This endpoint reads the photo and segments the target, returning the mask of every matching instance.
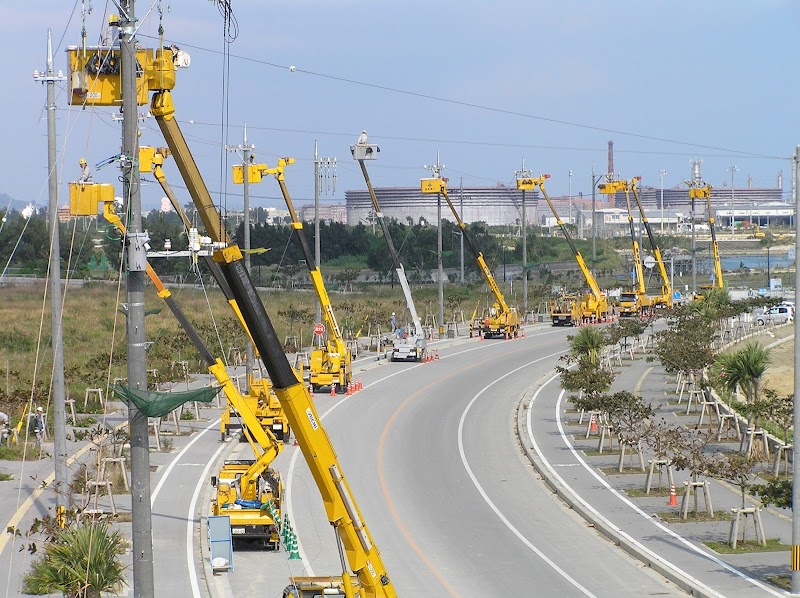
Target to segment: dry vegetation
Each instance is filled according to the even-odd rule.
[[[71,397],[82,397],[87,387],[104,387],[115,378],[125,376],[125,317],[118,307],[124,300],[124,289],[108,283],[92,283],[79,288],[71,288],[65,293],[63,323],[66,382]],[[21,416],[23,405],[33,397],[35,403],[48,404],[52,361],[49,299],[44,299],[44,283],[27,286],[4,286],[0,291],[3,304],[4,325],[0,331],[0,410],[10,414],[13,420]],[[173,295],[214,354],[227,359],[231,347],[242,349],[246,338],[219,288],[208,288],[208,295],[198,288],[173,289]],[[204,371],[198,355],[166,305],[156,296],[154,288],[148,285],[145,300],[147,340],[153,343],[148,350],[148,368],[159,369],[158,381],[177,377],[170,367],[173,361],[188,361],[190,372]],[[377,324],[385,333],[392,310],[403,316],[405,305],[399,286],[374,285],[368,288],[345,294],[333,293],[331,299],[340,327],[346,337],[352,337],[369,315],[361,334],[375,333]],[[265,291],[260,294],[280,338],[296,335],[302,346],[309,345],[315,309],[315,295],[310,289],[288,291]],[[448,321],[455,310],[462,310],[468,320],[479,298],[478,292],[451,285],[445,291],[446,312]],[[415,302],[421,317],[436,312],[436,286],[414,289]]]

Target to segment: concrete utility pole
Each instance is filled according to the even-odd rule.
[[[146,344],[144,309],[144,278],[147,261],[146,250],[147,235],[142,231],[138,136],[137,75],[135,28],[137,23],[134,11],[135,0],[120,0],[119,31],[121,62],[121,84],[123,99],[123,126],[121,170],[126,213],[129,214],[125,243],[127,262],[126,291],[127,305],[127,381],[130,388],[143,392],[147,391]],[[133,593],[136,598],[150,598],[155,596],[154,588],[148,417],[130,404],[128,409],[131,455]]]
[[[793,446],[792,517],[791,581],[791,594],[800,594],[800,442],[794,441]],[[794,185],[795,216],[794,221],[796,235],[795,244],[795,256],[800,256],[800,219],[796,218],[800,210],[800,192],[797,185]],[[800,389],[800,355],[795,347],[794,356],[794,389]],[[796,149],[793,159],[793,180],[800,180],[800,144]],[[800,430],[800,402],[794,400],[793,426],[795,430]],[[800,288],[800,268],[796,268],[795,277],[795,302]],[[794,329],[795,339],[800,339],[800,319],[794,318]]]
[[[49,273],[49,287],[51,310],[51,327],[53,356],[52,389],[54,423],[55,485],[57,513],[61,515],[68,505],[64,494],[69,484],[67,465],[65,387],[62,322],[62,306],[58,204],[58,176],[57,167],[55,82],[67,81],[61,72],[54,74],[51,36],[51,32],[48,28],[46,72],[42,73],[34,70],[34,80],[46,84],[48,155],[48,192],[49,196],[48,221],[50,240]]]
[[[734,175],[738,170],[738,166],[733,165],[728,168],[731,174],[731,234],[732,238],[735,237],[735,202],[734,179]]]
[[[444,276],[442,260],[443,241],[442,236],[441,205],[441,193],[437,193],[437,245],[438,285],[438,326],[440,339],[444,332],[444,315],[443,280]],[[431,170],[435,178],[441,178],[441,171],[446,167],[440,163],[439,154],[437,150],[437,162],[433,165],[425,165],[426,169]]]
[[[693,296],[696,295],[697,286],[696,281],[696,235],[695,212],[695,199],[691,197],[690,218],[692,235],[691,233],[691,256],[692,278],[692,292]]]
[[[315,181],[314,185],[315,195],[315,254],[316,266],[321,268],[320,221],[320,213],[319,206],[321,191],[328,195],[329,189],[334,194],[336,189],[336,158],[318,158],[318,152],[317,143],[315,140],[314,159],[314,171]],[[316,323],[322,323],[321,305],[318,299],[316,302]],[[319,336],[320,343],[323,336]],[[373,223],[373,234],[374,232],[374,221]]]
[[[664,177],[668,172],[665,170],[659,170],[658,174],[660,178],[661,187],[660,198],[661,222],[661,232],[663,236],[664,230]]]
[[[251,262],[250,215],[249,192],[249,166],[255,156],[252,153],[256,146],[247,144],[246,122],[243,128],[243,143],[240,145],[225,145],[226,150],[241,153],[243,169],[243,237],[244,259],[245,268],[249,274],[251,270]],[[246,343],[246,378],[248,386],[251,378],[254,362],[254,349],[252,343],[248,336]]]
[[[592,237],[592,251],[591,268],[593,275],[596,261],[596,187],[599,177],[596,179],[594,162],[592,165],[592,225],[591,229]]]
[[[528,311],[527,256],[527,228],[526,205],[526,191],[522,188],[522,236],[523,240],[522,247],[522,269],[523,291],[523,322],[526,321]],[[515,178],[531,178],[532,174],[530,170],[525,169],[524,158],[522,160],[522,166],[520,170],[515,172]],[[570,169],[570,177],[572,172]]]
[[[569,169],[568,174],[568,191],[569,213],[568,220],[569,224],[573,224],[573,213],[572,190],[572,177],[573,173],[572,169]]]
[[[459,232],[460,244],[460,281],[462,285],[465,282],[464,265],[464,236],[463,231]],[[463,189],[463,177],[460,181],[460,190],[459,194],[460,198],[460,217],[463,222],[463,208],[464,204]]]

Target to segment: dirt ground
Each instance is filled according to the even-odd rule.
[[[770,363],[766,373],[767,386],[780,394],[792,394],[794,390],[794,353],[795,343],[793,339],[771,348],[770,357]],[[793,324],[773,330],[774,339],[767,335],[763,335],[758,338],[759,342],[768,345],[778,339],[793,336]]]

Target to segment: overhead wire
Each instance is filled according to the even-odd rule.
[[[586,124],[564,119],[559,119],[455,99],[373,83],[295,67],[292,72],[334,81],[422,99],[485,111],[565,126],[647,140],[725,152],[743,157],[758,157],[774,159],[784,159],[779,156],[771,156],[763,154],[711,145],[673,139],[607,127]],[[249,62],[283,70],[287,70],[289,66],[247,56],[229,54],[228,59],[234,58],[242,61]],[[175,41],[180,46],[214,54],[220,52],[201,46]]]

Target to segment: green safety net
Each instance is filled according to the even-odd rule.
[[[211,402],[222,387],[205,387],[201,389],[177,392],[149,392],[132,389],[124,385],[112,385],[113,392],[122,399],[132,404],[141,412],[149,417],[160,417],[170,412],[180,405],[187,402],[200,402],[207,403]]]

